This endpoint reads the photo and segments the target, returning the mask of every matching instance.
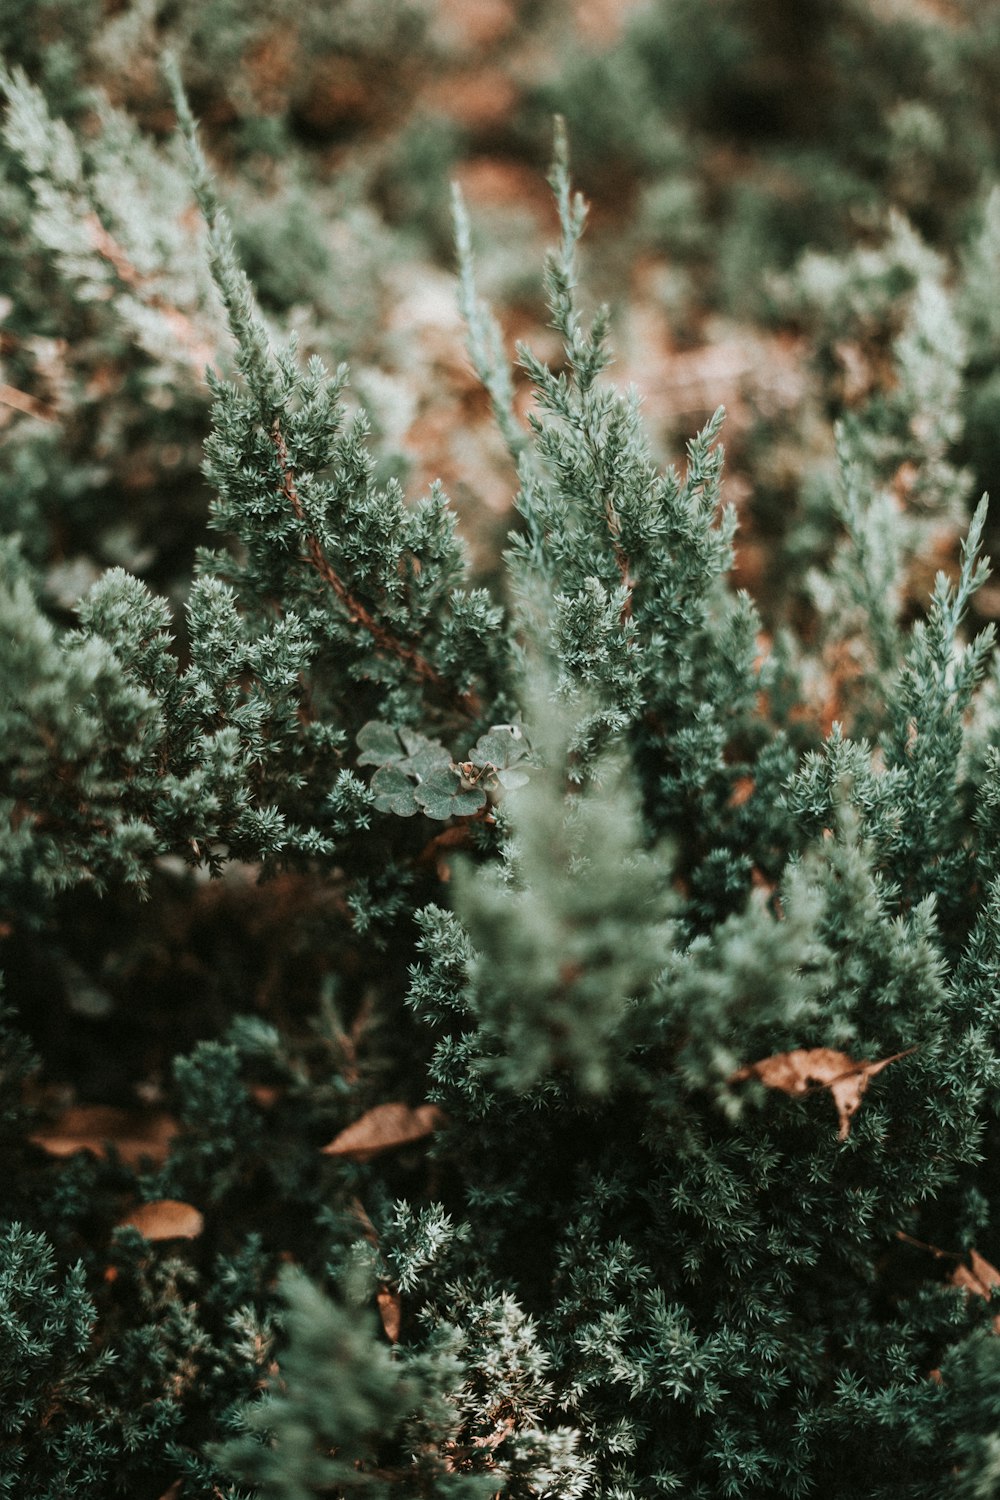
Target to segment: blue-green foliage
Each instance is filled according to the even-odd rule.
[[[750,600],[728,589],[735,519],[722,505],[721,412],[690,442],[685,472],[656,469],[635,398],[605,383],[607,318],[578,312],[576,250],[584,219],[559,137],[552,179],[562,230],[544,281],[562,352],[558,368],[519,350],[536,404],[521,430],[496,328],[475,300],[468,225],[460,230],[473,354],[520,470],[505,599],[469,587],[454,518],[440,490],[414,505],[376,478],[362,418],[349,419],[338,375],[272,346],[178,91],[177,101],[240,378],[218,381],[205,469],[217,496],[210,519],[228,545],[200,553],[180,650],[171,605],[121,568],[100,578],[62,632],[39,606],[29,563],[5,542],[0,595],[2,918],[43,932],[56,900],[155,884],[182,861],[251,904],[249,875],[281,913],[306,904],[296,964],[324,961],[307,1005],[262,983],[227,1027],[199,965],[204,1011],[196,1046],[144,1075],[147,1094],[169,1103],[176,1136],[161,1162],[93,1146],[63,1162],[40,1149],[55,1101],[30,1091],[28,1047],[0,1031],[0,1121],[15,1143],[0,1251],[0,1486],[13,1496],[254,1492],[272,1500],[336,1494],[776,1500],[834,1494],[889,1500],[993,1493],[998,1412],[989,1304],[944,1283],[970,1249],[996,1256],[999,743],[996,683],[983,682],[993,635],[962,642],[963,619],[985,577],[978,510],[956,582],[940,576],[924,620],[907,631],[888,589],[869,642],[861,739],[849,713],[807,754],[786,697],[811,664],[767,653]],[[865,465],[902,436],[926,390],[851,449],[840,518],[857,553],[838,557],[835,597],[871,602],[901,564],[866,518]],[[844,1078],[880,1061],[848,1108],[825,1087],[769,1088],[764,1059],[822,1049],[840,1055]],[[179,1199],[205,1216],[190,1244],[128,1225],[137,1203]],[[381,1103],[420,1127],[380,1140]],[[930,433],[923,457],[943,463],[946,434]],[[339,1133],[353,1121],[373,1134],[346,1147]]]
[[[79,1263],[61,1277],[45,1237],[14,1223],[0,1242],[0,1332],[4,1354],[0,1391],[3,1415],[0,1419],[0,1494],[56,1495],[61,1471],[71,1470],[78,1494],[99,1495],[115,1453],[96,1389],[111,1355],[93,1360],[90,1347],[96,1311],[86,1292],[84,1268]]]
[[[234,1442],[233,1464],[243,1478],[260,1482],[270,1493],[285,1500],[304,1500],[318,1489],[350,1494],[360,1490],[387,1495],[389,1474],[375,1480],[369,1471],[380,1441],[391,1435],[418,1393],[394,1365],[387,1347],[376,1338],[374,1315],[366,1309],[343,1308],[327,1299],[305,1277],[286,1275],[283,1285],[288,1307],[285,1327],[289,1343],[282,1362],[282,1389],[270,1393],[243,1417],[245,1431],[260,1435],[256,1443]]]

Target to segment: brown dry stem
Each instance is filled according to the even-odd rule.
[[[330,588],[352,622],[365,630],[372,638],[379,649],[395,657],[409,667],[422,682],[440,692],[447,693],[447,684],[431,663],[416,650],[407,646],[388,630],[347,587],[326,555],[315,533],[307,529],[306,546],[309,560],[315,570]],[[275,418],[271,430],[271,436],[278,456],[282,477],[279,488],[297,518],[303,525],[307,525],[305,511],[295,480],[293,468],[279,421]],[[457,694],[457,701],[462,710],[472,718],[481,712],[480,700],[474,691]]]

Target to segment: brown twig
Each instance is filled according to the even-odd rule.
[[[620,624],[624,625],[632,616],[633,608],[633,594],[634,582],[631,575],[629,559],[622,548],[616,532],[612,531],[612,541],[615,557],[626,593],[620,612]],[[608,508],[617,523],[617,517],[609,504]]]
[[[97,252],[112,268],[121,283],[136,293],[144,305],[159,313],[180,345],[199,379],[204,380],[205,369],[214,362],[216,350],[201,337],[193,320],[161,294],[149,289],[144,276],[132,263],[121,245],[100,221],[96,214],[90,213],[85,220],[92,245]]]
[[[896,1230],[895,1237],[900,1241],[918,1249],[928,1252],[938,1259],[959,1261],[963,1258],[960,1253],[948,1251],[929,1243],[918,1239],[901,1230]]]
[[[447,684],[434,667],[419,652],[400,641],[375,618],[362,602],[352,594],[327,557],[317,536],[310,529],[306,536],[306,547],[311,564],[331,589],[353,623],[359,625],[371,635],[377,647],[409,666],[421,681],[441,692],[447,692]],[[282,475],[279,491],[287,500],[298,520],[306,525],[305,511],[296,486],[293,469],[279,421],[275,418],[270,431],[278,457]],[[464,712],[475,718],[481,711],[480,699],[474,691],[457,694],[457,700]]]
[[[460,823],[451,825],[431,838],[416,858],[417,866],[433,866],[442,882],[450,879],[450,870],[444,862],[446,851],[468,848],[471,841],[471,828],[474,823],[494,824],[495,819],[488,801],[477,812],[463,817]]]
[[[619,620],[622,626],[632,617],[634,581],[631,574],[630,560],[621,543],[621,521],[607,490],[600,454],[600,449],[588,426],[585,436],[594,470],[602,491],[604,513],[616,563],[626,592],[620,612]]]
[[[45,422],[55,422],[57,418],[53,410],[35,397],[8,384],[0,384],[0,404],[8,407]]]
[[[620,519],[609,496],[605,492],[604,499],[604,512],[615,559],[626,593],[620,612],[620,624],[624,625],[632,616],[632,594],[634,583],[631,572],[629,559],[621,543],[621,524]]]

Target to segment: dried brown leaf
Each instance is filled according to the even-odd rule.
[[[374,1226],[361,1201],[356,1197],[352,1197],[349,1206],[350,1212],[360,1226],[363,1237],[371,1244],[377,1247],[379,1242]]]
[[[384,1331],[391,1342],[398,1342],[401,1325],[401,1301],[399,1293],[391,1290],[387,1287],[382,1286],[377,1291],[376,1298],[379,1314]]]
[[[970,1267],[960,1264],[953,1272],[951,1278],[952,1284],[965,1290],[974,1295],[989,1299],[994,1288],[1000,1286],[1000,1272],[980,1254],[974,1249],[970,1249]]]
[[[1000,1285],[1000,1272],[975,1249],[969,1251],[970,1267],[961,1264],[952,1272],[951,1284],[962,1289],[968,1293],[989,1300]],[[1000,1313],[991,1320],[994,1331],[1000,1334]]]
[[[168,1112],[85,1105],[76,1105],[66,1108],[50,1128],[31,1135],[30,1140],[52,1156],[65,1157],[85,1149],[101,1159],[107,1157],[109,1144],[114,1147],[123,1162],[136,1167],[144,1157],[163,1162],[178,1128],[175,1119]]]
[[[503,68],[487,65],[458,72],[450,71],[433,80],[428,89],[426,99],[435,111],[469,129],[485,129],[501,127],[508,121],[518,102],[518,90],[516,82]]]
[[[284,1096],[284,1089],[276,1086],[263,1084],[251,1084],[248,1092],[261,1109],[268,1110],[273,1108]]]
[[[178,1238],[193,1239],[200,1235],[204,1226],[203,1215],[194,1206],[179,1200],[163,1199],[142,1204],[129,1214],[118,1221],[118,1227],[131,1227],[137,1229],[147,1240],[158,1241]]]
[[[755,788],[754,778],[749,776],[741,776],[734,781],[729,797],[728,806],[732,808],[737,808],[744,805],[753,795]]]
[[[861,1099],[871,1079],[890,1063],[910,1054],[914,1047],[875,1062],[855,1062],[847,1054],[828,1048],[797,1049],[772,1056],[741,1068],[731,1075],[730,1083],[754,1077],[767,1087],[780,1090],[789,1094],[800,1095],[821,1087],[829,1089],[837,1109],[839,1124],[838,1140],[845,1140],[849,1132],[851,1118],[860,1106]]]
[[[1000,1272],[974,1249],[970,1249],[970,1259],[973,1271],[984,1287],[991,1289],[1000,1285]]]
[[[364,1163],[386,1151],[421,1139],[431,1134],[443,1121],[442,1112],[434,1105],[426,1104],[413,1108],[403,1103],[391,1102],[374,1107],[337,1135],[334,1140],[322,1149],[324,1153]]]

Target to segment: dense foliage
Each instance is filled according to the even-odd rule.
[[[742,473],[761,472],[756,505],[726,503],[720,408],[669,466],[636,391],[609,379],[611,311],[585,314],[578,279],[586,205],[573,191],[561,126],[550,176],[557,230],[541,276],[547,326],[508,363],[506,331],[477,292],[477,217],[454,195],[467,351],[498,434],[486,459],[517,494],[501,557],[473,573],[456,511],[439,483],[415,497],[389,367],[400,349],[379,325],[393,270],[418,248],[391,226],[408,213],[440,249],[438,179],[459,138],[405,111],[406,90],[359,102],[394,57],[408,86],[442,43],[425,6],[288,5],[282,54],[263,6],[80,7],[54,2],[4,18],[4,405],[8,419],[0,491],[0,1102],[0,1497],[50,1500],[503,1494],[577,1500],[992,1497],[1000,1485],[1000,1346],[990,1302],[1000,1256],[1000,671],[986,614],[988,505],[968,503],[992,450],[963,439],[963,416],[989,411],[999,328],[991,299],[1000,243],[982,13],[892,19],[847,0],[823,7],[823,43],[780,25],[786,5],[647,6],[612,49],[568,58],[508,124],[511,151],[553,99],[566,105],[588,179],[602,192],[596,139],[639,189],[627,234],[649,237],[651,205],[677,218],[673,247],[710,303],[750,236],[771,318],[808,334],[814,372],[785,434],[785,479],[766,460],[783,418],[763,409],[742,435]],[[726,195],[695,201],[707,141],[751,116],[761,132],[741,202],[761,204],[776,162],[792,174],[781,246]],[[933,100],[881,99],[897,133],[878,147],[853,103],[888,38],[919,91],[932,39],[943,41]],[[377,120],[395,128],[336,203],[302,144]],[[768,556],[757,603],[739,586],[740,519]],[[228,172],[224,207],[180,80],[182,71]],[[172,44],[171,109],[140,65],[160,35]],[[112,95],[143,89],[142,124],[93,87],[102,72]],[[813,94],[839,128],[837,148],[802,113]],[[860,241],[844,204],[862,182],[869,221]],[[962,174],[947,170],[955,139],[976,146]],[[324,103],[319,55],[340,69]],[[511,290],[491,245],[486,279]],[[360,397],[341,356],[362,362]],[[318,228],[329,211],[340,259]],[[900,166],[912,136],[922,170]]]

